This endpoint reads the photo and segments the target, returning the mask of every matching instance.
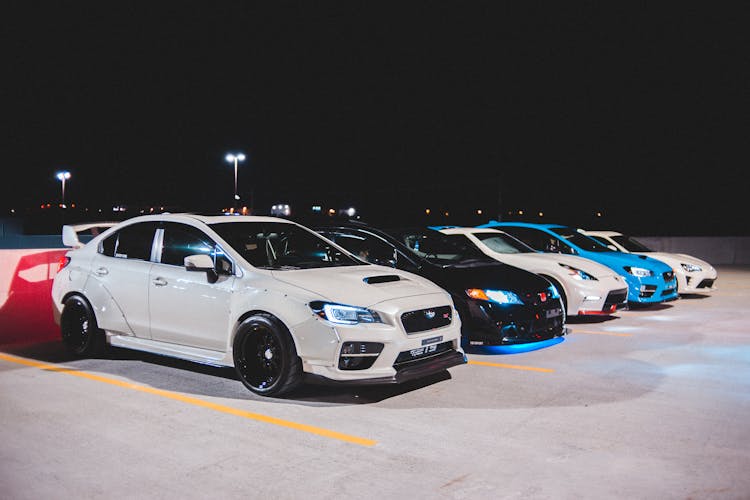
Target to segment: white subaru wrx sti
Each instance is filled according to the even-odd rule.
[[[338,382],[367,383],[397,383],[435,373],[467,362],[460,344],[460,320],[448,292],[416,274],[367,263],[302,225],[281,218],[250,216],[203,216],[188,214],[160,214],[135,217],[114,225],[85,244],[80,243],[73,227],[63,227],[63,243],[71,248],[53,282],[52,295],[55,315],[65,346],[76,356],[102,355],[107,344],[221,366],[233,366],[244,385],[258,395],[275,396],[292,391],[306,375]]]

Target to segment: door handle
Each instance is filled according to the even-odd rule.
[[[104,276],[108,274],[108,269],[104,267],[99,267],[93,272],[98,276]]]
[[[156,286],[165,286],[168,284],[167,281],[162,278],[159,277],[154,279],[153,278],[152,283]]]

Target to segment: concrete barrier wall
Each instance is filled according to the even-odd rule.
[[[635,238],[653,250],[674,253],[684,253],[704,260],[713,265],[750,265],[750,237],[682,237],[672,236],[668,237],[636,236]]]

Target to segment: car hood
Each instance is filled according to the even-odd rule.
[[[534,273],[509,264],[495,263],[477,266],[460,266],[434,267],[430,269],[424,269],[425,276],[450,292],[463,296],[465,290],[469,288],[496,289],[509,290],[519,293],[528,292],[537,292],[545,290],[550,284],[546,279]]]
[[[274,278],[285,283],[301,288],[328,301],[364,307],[370,307],[381,302],[396,299],[431,294],[441,294],[445,295],[445,291],[430,281],[407,272],[380,265],[362,265],[362,266],[279,271],[271,272]]]
[[[581,270],[594,277],[599,278],[603,278],[609,276],[614,276],[617,274],[611,268],[587,258],[569,255],[549,253],[526,253],[510,254],[496,253],[498,260],[526,269],[540,269],[534,272],[540,272],[545,269],[553,269],[557,266],[560,270],[558,263],[562,263]]]
[[[590,258],[610,267],[619,273],[627,266],[634,267],[641,267],[646,268],[655,273],[662,273],[672,271],[671,267],[663,262],[654,258],[645,255],[630,253],[616,252],[588,252],[582,257]]]
[[[691,264],[699,266],[704,270],[711,270],[714,268],[708,262],[686,254],[673,253],[657,252],[648,252],[643,254],[663,262],[671,266],[676,267],[680,266],[681,263]]]

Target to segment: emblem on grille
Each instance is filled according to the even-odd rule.
[[[424,313],[425,318],[429,320],[433,319],[436,316],[436,312],[433,310],[426,310]]]

